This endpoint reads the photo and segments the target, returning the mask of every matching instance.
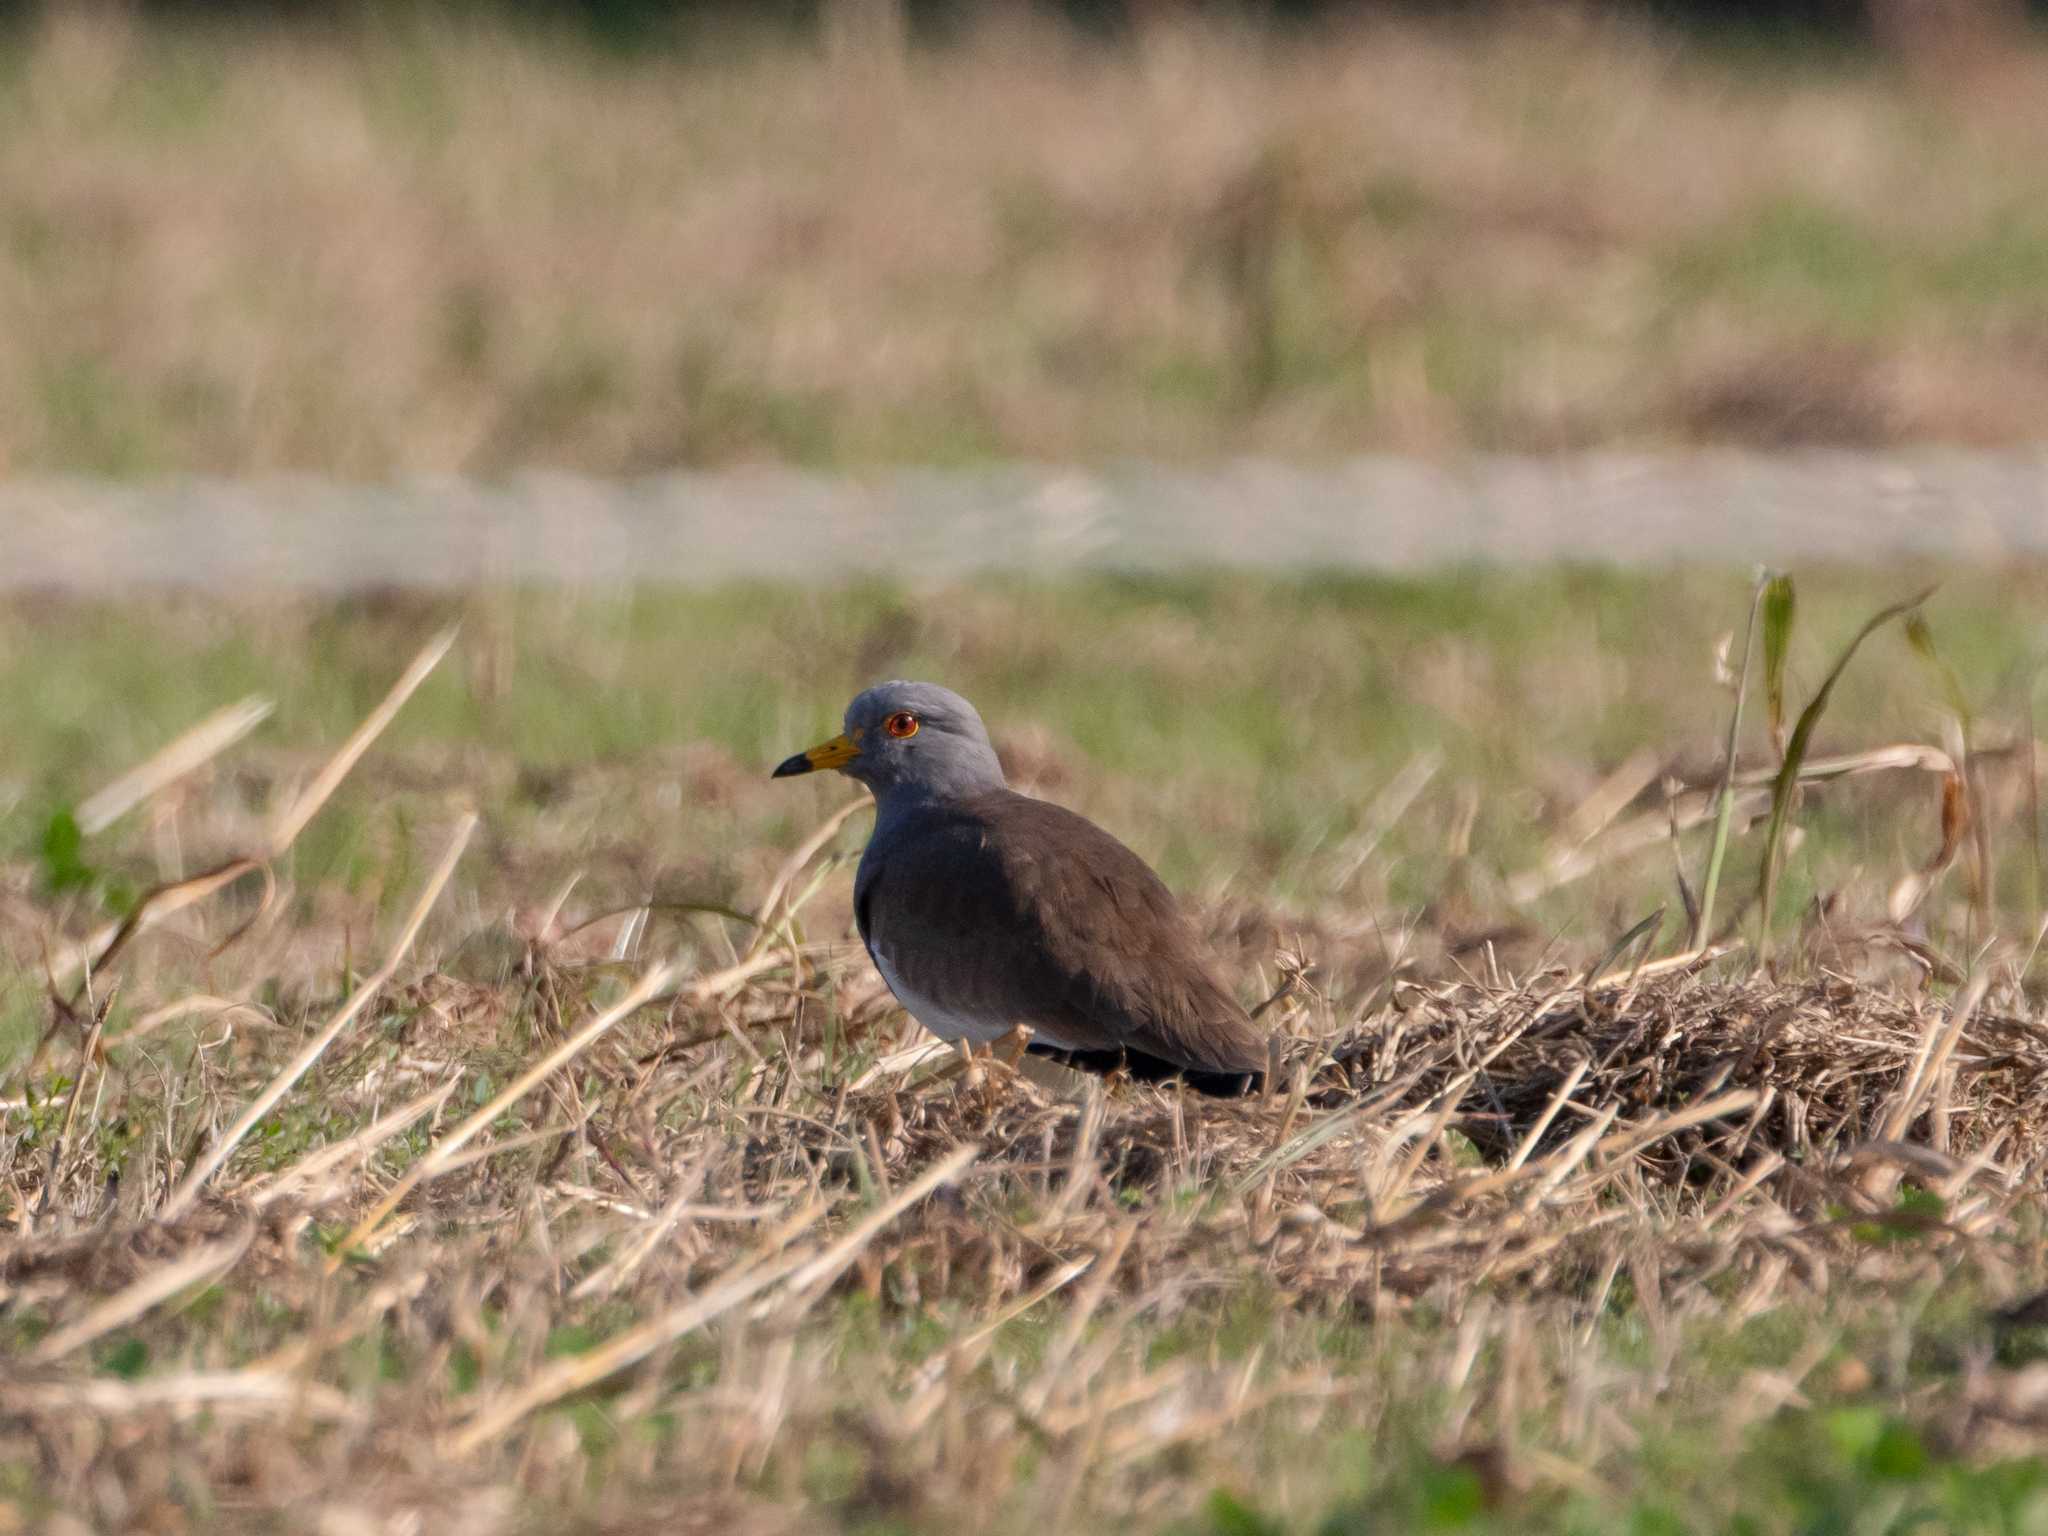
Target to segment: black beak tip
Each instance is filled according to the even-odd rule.
[[[786,759],[773,770],[771,777],[778,778],[799,775],[813,771],[812,765],[805,754],[799,753]]]

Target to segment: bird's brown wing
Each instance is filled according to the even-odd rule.
[[[1169,891],[1138,856],[1093,823],[1060,807],[1003,790],[932,810],[872,849],[856,888],[856,913],[867,946],[910,989],[950,1014],[990,1030],[1028,1023],[1050,1042],[1074,1052],[1135,1051],[1185,1069],[1215,1073],[1263,1072],[1267,1065],[1266,1039],[1215,976]]]

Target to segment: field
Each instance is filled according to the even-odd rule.
[[[0,36],[0,468],[10,473],[488,475],[538,463],[612,475],[763,459],[839,468],[910,462],[1567,449],[1593,445],[2029,443],[2048,409],[2048,48],[2023,35],[1986,49],[1848,50],[1691,38],[1549,6],[1431,27],[1391,22],[1262,35],[1224,25],[1161,25],[1111,47],[1031,22],[1021,7],[939,45],[854,23],[892,8],[848,2],[823,40],[715,34],[635,53],[420,7],[366,7],[376,25],[258,23],[253,7],[150,23],[115,5],[25,7]]]
[[[1727,572],[989,581],[963,587],[274,599],[18,597],[0,614],[0,1354],[0,1529],[994,1531],[2026,1531],[2042,1529],[2043,1037],[2032,956],[2043,901],[2032,815],[2040,570],[1953,574],[1921,612],[1871,634],[1804,744],[1797,720],[1860,623],[1926,573],[1800,572],[1779,726],[1806,767],[1768,928],[1756,904],[1774,750],[1761,641],[1750,669],[1728,858],[1704,956],[1691,944],[1723,752],[1751,587]],[[926,1053],[851,941],[846,888],[866,822],[852,785],[766,780],[768,765],[829,731],[855,685],[886,674],[939,675],[981,702],[1016,780],[1098,817],[1155,862],[1191,903],[1237,989],[1286,1040],[1287,1066],[1263,1097],[1227,1104]],[[126,773],[248,695],[264,699],[170,773]]]
[[[888,0],[832,0],[816,33],[687,30],[629,47],[472,7],[15,7],[0,22],[0,524],[0,865],[0,1532],[1141,1533],[1839,1533],[2048,1531],[2048,1073],[2037,705],[2048,565],[1873,564],[1904,548],[2012,552],[2037,493],[2048,371],[2048,45],[2023,30],[1843,45],[1671,32],[1566,6],[1260,30],[1184,14],[1092,39],[1006,6],[947,37],[909,37]],[[868,802],[845,780],[767,778],[888,675],[940,679],[981,705],[1015,784],[1094,816],[1160,868],[1277,1044],[1265,1090],[1232,1103],[931,1048],[865,960],[848,909]],[[413,589],[449,563],[486,486],[564,545],[665,486],[695,519],[619,588]],[[873,577],[768,541],[727,482],[641,477],[766,462],[856,492],[935,465],[972,471],[916,503],[840,498]],[[1778,460],[1832,481],[1800,527],[1839,555],[1766,589],[1737,567],[1819,478],[1763,481],[1761,457],[1716,458],[1732,514],[1681,493],[1698,446],[1873,451]],[[1371,499],[1356,454],[1469,513],[1451,544],[1305,527]],[[1272,569],[1076,573],[1086,547],[1169,557],[1177,515]],[[1443,548],[1681,559],[1669,568],[1429,566]],[[270,547],[304,537],[316,580],[346,596],[262,589]],[[1303,548],[1419,562],[1415,576],[1277,570]],[[1159,503],[1096,529],[1067,466]],[[961,551],[1046,562],[968,581],[943,573]],[[1544,496],[1518,468],[1596,448]],[[1630,541],[1628,498],[1665,501],[1656,539]],[[1199,518],[1163,484],[1210,475]],[[1390,493],[1372,528],[1428,521]]]

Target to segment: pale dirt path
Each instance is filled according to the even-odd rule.
[[[494,484],[452,480],[376,487],[291,479],[118,485],[78,481],[0,482],[0,587],[87,590],[170,583],[220,589],[470,585],[481,581],[595,584],[782,576],[811,580],[863,570],[921,583],[981,569],[1168,568],[1207,564],[1409,570],[1468,561],[1602,560],[1617,563],[1992,560],[2048,553],[2048,449],[2008,453],[1597,454],[1554,459],[1496,458],[1442,463],[1375,457],[1320,468],[1244,462],[1198,470],[1136,465],[1085,470],[1026,467],[827,476],[763,468],[613,482],[537,473]]]

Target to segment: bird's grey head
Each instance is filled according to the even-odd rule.
[[[778,777],[834,768],[869,785],[880,802],[892,799],[951,799],[1003,786],[1003,773],[981,718],[970,702],[943,687],[923,682],[890,681],[859,693],[845,711],[843,735],[783,761],[773,772]]]

